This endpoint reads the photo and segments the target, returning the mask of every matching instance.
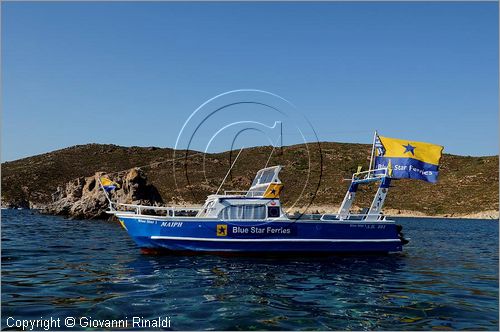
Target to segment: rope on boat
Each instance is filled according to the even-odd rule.
[[[180,156],[182,157],[174,158],[170,159],[141,166],[134,166],[130,168],[118,171],[112,172],[105,172],[105,175],[109,176],[121,173],[127,172],[135,168],[141,169],[155,165],[159,165],[163,163],[170,162],[172,162],[176,160],[185,158],[185,156]],[[115,210],[113,206],[113,205],[118,203],[116,203],[112,201],[108,193],[104,188],[100,179],[100,176],[97,176],[97,181],[104,194],[107,201],[108,201],[110,210],[113,211]],[[203,154],[204,153],[200,152],[192,155],[190,156],[195,156]]]
[[[156,166],[164,163],[171,162],[178,160],[184,159],[187,157],[185,156],[181,156],[179,157],[170,159],[162,161],[151,163],[146,165],[138,166],[134,166],[127,169],[122,170],[113,172],[107,172],[106,175],[112,175],[121,173],[129,171],[135,168],[137,168],[141,169],[153,166]],[[188,156],[191,157],[204,154],[203,152],[199,152]]]
[[[270,161],[274,151],[276,147],[276,145],[281,138],[282,137],[282,133],[280,133],[280,134],[275,144],[274,144],[270,154],[268,158],[264,167],[265,168],[267,168],[269,161]],[[280,147],[282,148],[282,144]]]
[[[242,147],[239,152],[231,166],[226,174],[215,195],[217,195],[220,190],[222,187],[229,174],[234,166],[237,160],[244,148],[245,147]]]

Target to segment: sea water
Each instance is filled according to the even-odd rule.
[[[209,255],[179,256],[154,256],[142,254],[118,223],[105,221],[73,220],[39,214],[33,211],[2,210],[2,289],[2,329],[16,329],[16,324],[37,324],[35,330],[72,329],[122,329],[126,328],[192,330],[206,329],[225,330],[313,329],[326,330],[445,330],[450,329],[499,330],[498,220],[399,218],[404,234],[412,239],[403,252],[384,256],[304,257],[225,257]]]

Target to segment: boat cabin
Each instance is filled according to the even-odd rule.
[[[278,176],[283,166],[275,166],[262,169],[258,171],[248,191],[226,191],[222,194],[209,195],[202,207],[165,207],[136,205],[132,204],[115,203],[108,199],[110,204],[110,213],[116,213],[115,207],[121,208],[120,213],[134,215],[147,215],[151,210],[155,216],[161,215],[171,218],[186,218],[215,219],[223,221],[262,221],[285,220],[302,220],[341,221],[348,220],[375,221],[386,220],[381,211],[390,186],[391,179],[388,168],[373,169],[363,172],[357,172],[353,174],[349,188],[339,209],[336,214],[301,214],[290,216],[283,212],[279,197],[284,186]],[[374,182],[381,182],[367,213],[355,214],[350,211],[359,185]]]
[[[247,191],[225,191],[223,195],[216,194],[208,196],[206,201],[196,217],[205,218],[216,218],[222,220],[254,220],[277,219],[287,219],[282,211],[279,198],[283,185],[278,175],[283,166],[274,166],[259,170],[250,187]]]

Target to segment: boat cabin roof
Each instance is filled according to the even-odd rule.
[[[253,181],[251,186],[245,195],[248,197],[263,197],[270,184],[281,184],[281,181],[278,176],[283,166],[276,166],[265,168],[258,171]]]
[[[247,191],[225,191],[224,194],[213,194],[208,196],[205,202],[204,206],[211,206],[216,202],[221,202],[225,201],[233,205],[251,205],[253,204],[258,205],[262,204],[267,200],[271,201],[272,200],[279,204],[279,197],[282,186],[281,181],[278,176],[282,166],[275,166],[262,169],[258,171],[250,187]]]

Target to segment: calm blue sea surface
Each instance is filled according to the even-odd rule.
[[[145,318],[170,317],[172,329],[190,330],[195,329],[237,330],[241,329],[328,330],[445,330],[450,329],[499,330],[498,220],[422,219],[399,219],[406,236],[412,238],[403,253],[384,256],[254,258],[209,256],[150,256],[141,254],[118,223],[102,221],[76,221],[24,211],[2,210],[2,225],[2,328],[7,328],[6,321],[9,316],[20,319],[87,317],[98,320],[141,316]]]

